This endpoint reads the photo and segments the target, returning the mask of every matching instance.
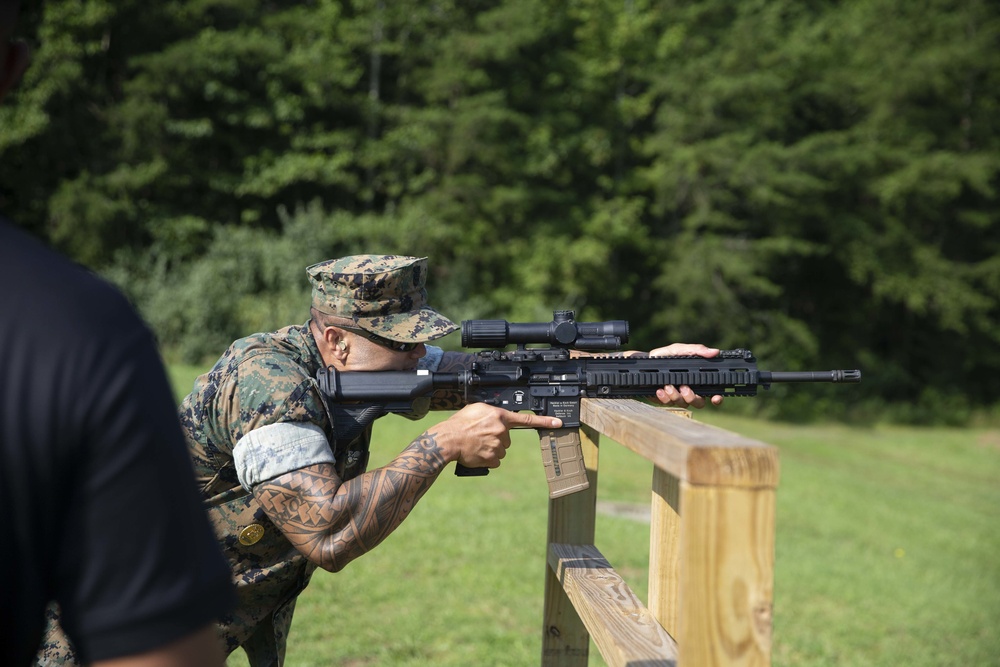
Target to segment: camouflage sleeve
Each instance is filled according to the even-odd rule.
[[[219,391],[216,406],[221,424],[226,426],[228,441],[233,447],[249,433],[266,425],[288,422],[313,425],[322,433],[327,433],[329,429],[327,414],[314,379],[303,368],[281,355],[269,353],[261,353],[247,356],[233,373],[229,373]]]

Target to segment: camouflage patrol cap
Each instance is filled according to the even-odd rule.
[[[322,262],[306,268],[312,287],[312,304],[318,311],[333,316],[353,320],[358,327],[392,341],[407,342],[424,342],[438,338],[457,330],[457,325],[427,305],[426,278],[428,259],[393,255],[357,255]]]

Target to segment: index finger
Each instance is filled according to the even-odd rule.
[[[558,428],[562,426],[562,421],[558,418],[543,416],[539,416],[532,413],[508,412],[504,417],[504,423],[511,428]]]

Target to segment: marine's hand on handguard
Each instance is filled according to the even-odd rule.
[[[688,386],[675,387],[670,384],[656,391],[656,398],[662,403],[669,406],[702,409],[706,404],[706,397],[696,395]],[[717,356],[721,350],[717,348],[711,348],[702,344],[674,343],[651,351],[649,356],[698,356],[709,358]],[[712,405],[720,405],[723,401],[723,396],[717,395],[709,398]]]

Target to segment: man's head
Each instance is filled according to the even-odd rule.
[[[0,0],[0,102],[4,98],[8,91],[17,83],[27,66],[29,58],[28,46],[22,42],[11,42],[18,12],[19,0]]]
[[[454,331],[458,328],[454,323],[427,305],[426,287],[427,259],[390,255],[358,255],[327,261],[308,267],[307,271],[312,285],[312,308],[322,314],[327,323],[343,328],[359,330],[380,339],[402,343],[420,343],[434,340]]]

